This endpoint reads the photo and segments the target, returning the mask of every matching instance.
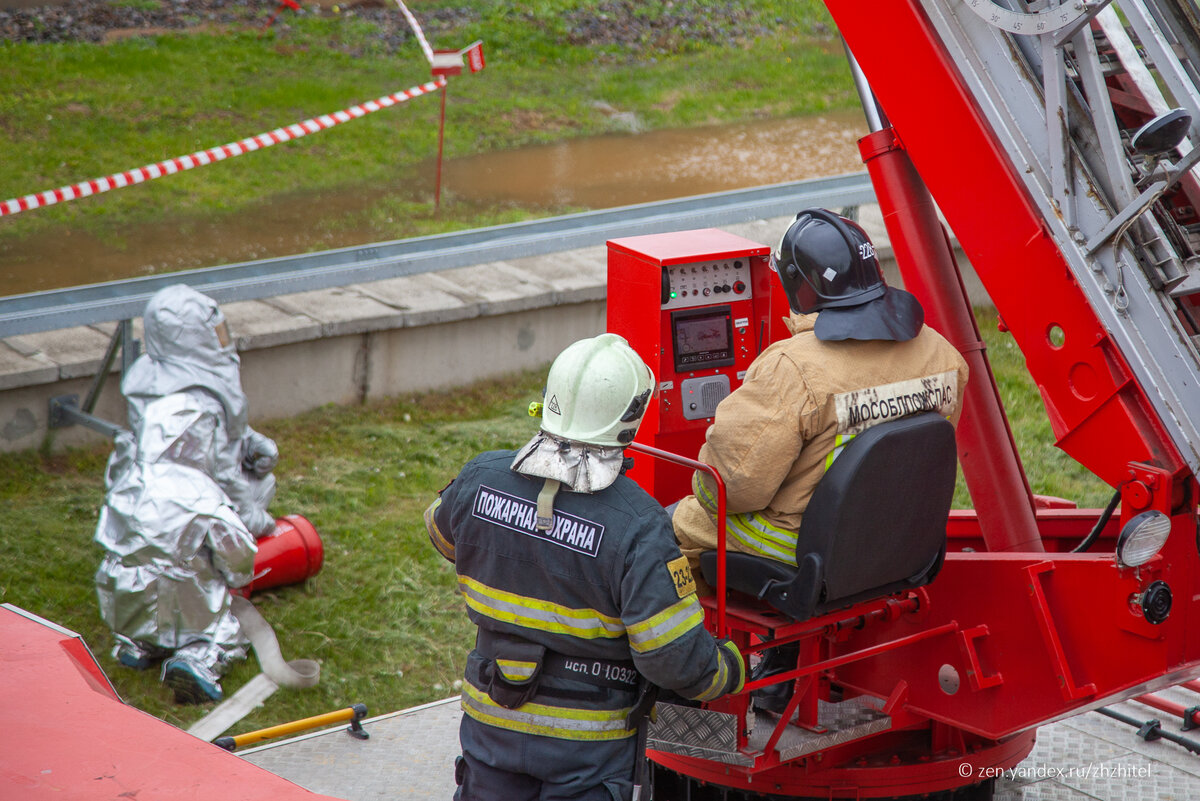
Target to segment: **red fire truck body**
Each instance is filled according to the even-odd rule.
[[[906,287],[923,302],[927,320],[967,357],[972,373],[957,434],[958,457],[975,509],[950,514],[944,564],[931,583],[796,620],[767,602],[727,589],[726,556],[718,553],[718,594],[705,601],[713,633],[734,638],[753,663],[766,649],[797,641],[801,652],[795,670],[747,685],[745,692],[699,709],[665,707],[649,736],[659,798],[989,796],[992,769],[1015,766],[1029,753],[1039,725],[1183,682],[1200,670],[1200,558],[1197,537],[1197,471],[1200,467],[1200,353],[1197,349],[1200,246],[1199,190],[1192,174],[1200,142],[1200,23],[1190,3],[1122,1],[1119,15],[1107,3],[1036,4],[982,0],[899,0],[882,4],[826,0],[848,50],[872,131],[860,143]],[[780,334],[775,322],[787,306],[767,279],[765,248],[708,230],[610,242],[609,329],[624,334],[660,377],[659,405],[650,412],[635,449],[695,457],[719,400],[738,386],[751,359]],[[985,287],[1039,387],[1058,446],[1115,489],[1111,516],[1030,493],[939,211]],[[665,504],[686,491],[688,471],[643,456],[633,475]],[[753,711],[750,692],[779,681],[795,682],[791,705],[781,717]],[[1127,550],[1151,519],[1168,535],[1154,556],[1133,558]],[[880,547],[903,546],[903,532],[880,531]]]

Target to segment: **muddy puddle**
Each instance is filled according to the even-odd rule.
[[[867,132],[862,113],[856,110],[810,117],[727,126],[608,136],[462,158],[444,166],[445,186],[461,197],[487,201],[505,200],[532,206],[557,205],[604,208],[845,173],[864,169],[857,151],[857,140]]]
[[[846,111],[801,118],[705,128],[595,137],[451,160],[444,165],[443,195],[468,209],[515,205],[544,213],[570,208],[604,208],[863,170],[855,142],[867,131],[860,111]],[[405,236],[370,212],[382,200],[401,197],[384,189],[357,190],[278,198],[230,217],[208,220],[180,220],[108,228],[99,236],[64,228],[6,243],[0,240],[0,296],[356,245]],[[414,176],[397,176],[397,182],[432,196],[434,167],[428,163]],[[103,197],[78,202],[104,203]],[[119,191],[148,191],[139,186]]]
[[[347,247],[395,237],[362,222],[383,192],[360,190],[275,198],[270,203],[211,219],[173,219],[138,225],[102,226],[99,234],[72,228],[57,228],[12,241],[0,240],[0,296],[112,281],[120,279]]]

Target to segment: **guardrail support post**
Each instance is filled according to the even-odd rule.
[[[52,397],[49,402],[48,427],[52,429],[68,427],[79,424],[112,438],[125,429],[118,425],[94,416],[93,411],[115,360],[118,348],[122,354],[122,376],[137,356],[139,348],[137,341],[133,339],[132,319],[125,319],[120,321],[110,340],[100,366],[81,405],[78,395],[64,395]]]

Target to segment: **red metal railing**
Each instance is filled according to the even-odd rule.
[[[729,636],[726,616],[726,489],[719,472],[711,465],[637,442],[629,444],[628,449],[676,464],[705,472],[713,478],[717,487],[717,551],[718,571],[716,591],[717,601],[717,636],[721,638]]]

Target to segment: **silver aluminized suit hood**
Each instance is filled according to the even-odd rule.
[[[215,330],[226,321],[216,301],[182,284],[163,288],[151,298],[144,313],[144,336],[146,353],[135,361],[123,379],[121,389],[129,404],[129,426],[137,431],[144,406],[163,396],[195,387],[203,388],[213,394],[224,406],[229,440],[239,440],[247,427],[247,403],[240,379],[240,359],[232,342],[222,345]]]

